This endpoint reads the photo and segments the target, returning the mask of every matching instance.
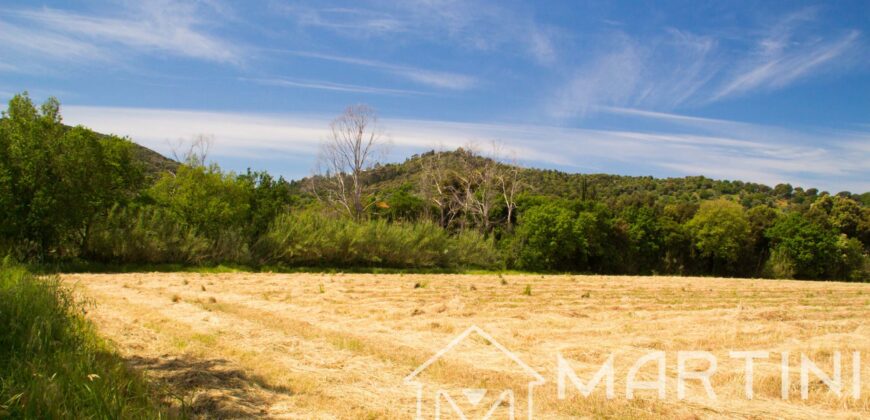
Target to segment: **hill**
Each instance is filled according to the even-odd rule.
[[[155,178],[160,173],[168,171],[173,173],[177,171],[180,163],[163,155],[132,140],[129,141],[132,143],[133,154],[136,159],[143,163],[146,174],[150,177]],[[112,139],[118,137],[96,132],[98,136],[104,139]],[[73,127],[65,126],[66,130]]]
[[[136,142],[131,139],[128,139],[132,145],[133,156],[144,165],[145,173],[152,179],[157,177],[160,173],[168,171],[174,173],[178,170],[180,163],[172,159],[166,157],[159,153]],[[100,138],[106,140],[119,139],[119,137],[98,132],[88,129],[95,133]],[[69,130],[74,127],[67,125],[63,125],[63,130]]]
[[[157,152],[151,149],[134,142],[133,141],[134,149],[134,156],[145,165],[146,173],[151,174],[157,174],[168,171],[173,173],[177,171],[180,163],[172,159],[168,158]]]
[[[827,192],[812,188],[794,187],[788,184],[780,184],[772,187],[764,184],[734,180],[717,180],[702,176],[659,178],[648,176],[626,176],[622,175],[569,173],[557,170],[517,167],[496,162],[491,159],[471,154],[463,149],[453,151],[437,152],[432,151],[410,157],[401,163],[379,165],[369,171],[367,175],[371,188],[376,191],[393,191],[401,189],[410,189],[418,193],[426,171],[438,164],[454,174],[489,167],[516,170],[524,191],[529,194],[569,200],[593,200],[617,207],[632,205],[660,205],[679,202],[698,203],[702,201],[727,196],[735,198],[747,208],[762,204],[783,207],[791,206],[806,207]],[[870,191],[859,195],[844,190],[835,195],[854,199],[866,207],[870,205]]]

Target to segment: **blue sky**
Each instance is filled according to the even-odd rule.
[[[400,160],[412,152],[499,141],[505,153],[526,165],[571,171],[663,176],[703,175],[773,184],[784,182],[833,191],[870,191],[870,3],[863,1],[811,2],[649,2],[417,0],[400,1],[228,1],[222,0],[56,1],[5,1],[0,6],[0,100],[27,89],[38,101],[52,94],[62,100],[66,122],[126,136],[166,154],[178,142],[202,134],[214,137],[212,157],[224,167],[239,171],[252,167],[295,178],[309,174],[330,120],[350,104],[367,103],[377,109],[390,144],[387,160]]]

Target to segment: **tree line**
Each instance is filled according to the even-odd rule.
[[[207,142],[201,138],[177,158],[182,162],[171,171],[150,169],[132,141],[62,124],[59,103],[52,98],[38,108],[24,93],[12,99],[0,122],[0,251],[22,260],[49,261],[79,260],[112,264],[241,264],[254,267],[328,267],[479,268],[635,274],[717,275],[867,281],[870,264],[870,196],[844,192],[833,195],[815,190],[692,177],[664,179],[559,172],[524,168],[509,160],[496,144],[484,153],[473,146],[450,151],[424,153],[397,164],[380,164],[377,159],[384,141],[375,111],[365,106],[351,106],[331,124],[315,176],[292,182],[261,172],[232,173],[207,160]]]

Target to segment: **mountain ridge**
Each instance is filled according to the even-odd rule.
[[[736,180],[720,180],[701,175],[696,176],[670,177],[639,176],[599,173],[573,173],[552,169],[533,168],[517,166],[522,182],[532,194],[566,199],[595,200],[611,201],[615,200],[632,201],[638,204],[652,204],[661,200],[679,200],[695,202],[726,196],[734,196],[747,208],[759,204],[793,204],[808,205],[817,197],[825,194],[851,197],[864,206],[870,206],[870,192],[854,193],[848,191],[828,192],[813,188],[796,187],[789,184],[778,184],[774,187],[759,183]],[[467,155],[467,151],[461,148],[451,151],[430,151],[410,156],[404,162],[380,164],[366,171],[366,179],[373,190],[393,190],[419,187],[421,176],[428,161],[438,159],[446,163],[447,167],[454,172],[460,170],[458,160]],[[473,166],[478,167],[494,163],[502,168],[515,166],[495,161],[487,157],[475,155]],[[293,182],[302,184],[311,178],[307,177]]]

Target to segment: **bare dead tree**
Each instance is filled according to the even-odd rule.
[[[506,209],[506,213],[505,226],[508,231],[511,231],[513,227],[513,214],[516,208],[516,202],[517,196],[523,189],[524,185],[520,176],[521,168],[516,158],[513,158],[505,163],[498,171],[497,180]]]
[[[459,151],[459,167],[455,174],[455,178],[457,183],[451,191],[453,199],[462,210],[465,216],[470,217],[473,223],[486,233],[492,229],[491,213],[498,196],[496,181],[497,162],[484,158],[477,150],[477,145],[470,144]],[[463,229],[465,222],[465,218],[460,219]]]
[[[383,133],[379,126],[376,111],[369,106],[360,104],[348,107],[342,114],[330,123],[330,135],[321,145],[318,167],[317,185],[315,186],[316,196],[340,208],[357,221],[362,218],[367,207],[363,196],[365,187],[363,178],[364,172],[375,164],[375,156],[383,145]]]
[[[174,143],[170,143],[171,154],[174,160],[184,163],[189,166],[197,167],[200,166],[205,166],[210,151],[214,141],[214,136],[205,134],[197,134],[188,140],[180,139]]]
[[[433,156],[421,158],[421,165],[420,190],[425,200],[437,207],[439,212],[438,219],[439,225],[446,228],[452,221],[457,213],[454,208],[455,202],[450,191],[451,187],[450,182],[451,175],[449,169],[444,161],[444,156],[443,151],[433,151]]]
[[[458,201],[461,208],[482,231],[489,232],[500,220],[493,219],[493,210],[500,201],[504,203],[507,213],[504,223],[509,231],[512,227],[513,214],[516,208],[516,200],[523,187],[520,177],[521,168],[517,164],[515,159],[508,162],[504,159],[503,147],[501,143],[492,141],[488,155],[484,155],[478,152],[475,145],[470,145],[462,149],[460,169],[457,178],[461,187],[458,191],[454,191],[454,200]]]
[[[421,159],[420,191],[424,199],[438,209],[438,220],[442,226],[447,227],[456,222],[458,229],[465,229],[468,222],[485,232],[491,231],[496,224],[503,223],[508,230],[512,229],[517,197],[524,188],[520,176],[522,170],[515,160],[505,160],[502,144],[493,141],[487,156],[480,153],[477,145],[469,144],[451,153],[436,152]],[[506,209],[505,219],[494,217],[493,213],[496,207],[503,202]]]

